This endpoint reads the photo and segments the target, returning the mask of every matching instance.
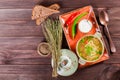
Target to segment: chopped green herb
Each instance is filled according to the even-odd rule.
[[[103,52],[99,51],[98,50],[97,54],[101,54]]]
[[[91,55],[91,53],[93,50],[93,48],[92,47],[88,45],[88,46],[85,47],[85,52],[86,50],[87,55]]]
[[[84,43],[85,39],[83,39],[82,38],[81,43]]]

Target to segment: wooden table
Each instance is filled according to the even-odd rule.
[[[69,77],[58,77],[56,80],[94,80],[95,78],[102,69],[108,65],[112,65],[116,64],[120,65],[120,0],[106,0],[108,1],[102,0],[0,0],[0,80],[54,80],[51,76],[51,73],[52,69],[50,63],[50,57],[43,57],[39,56],[36,50],[37,46],[40,42],[44,41],[44,37],[40,26],[37,27],[34,20],[33,22],[31,19],[31,15],[32,7],[37,4],[49,5],[56,2],[60,4],[61,6],[61,10],[60,8],[61,13],[67,12],[87,5],[92,5],[97,15],[97,8],[106,8],[110,17],[110,21],[108,26],[110,31],[111,36],[115,45],[117,49],[117,52],[110,56],[110,59],[106,61],[100,63],[87,68],[82,69],[78,69],[76,73],[73,75]]]

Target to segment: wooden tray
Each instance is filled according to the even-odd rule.
[[[78,40],[79,40],[83,37],[87,35],[96,35],[94,34],[99,33],[101,35],[101,39],[104,45],[104,52],[101,58],[98,60],[94,62],[83,62],[79,61],[80,65],[80,67],[84,67],[95,64],[102,61],[109,59],[109,57],[108,52],[103,39],[100,29],[95,16],[92,6],[85,6],[87,7],[80,8],[70,12],[63,14],[59,16],[62,26],[62,27],[64,31],[65,36],[69,47],[72,51],[76,53],[76,47]],[[76,33],[72,32],[73,26],[78,24],[76,23],[75,25],[75,21],[78,16],[82,14],[85,13],[78,21],[85,19],[87,19],[91,21],[92,23],[92,28],[89,32],[85,33],[78,31],[78,27],[74,27],[76,28]],[[86,12],[88,13],[86,15],[85,11]]]

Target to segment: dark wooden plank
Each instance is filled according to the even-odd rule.
[[[71,76],[67,77],[59,77],[59,79],[57,80],[79,80],[77,79],[83,80],[87,80],[87,79],[91,80],[95,80],[95,79],[98,75],[107,65],[106,65],[102,63],[98,63],[100,64],[93,65],[93,66],[82,69],[78,69],[76,73]]]
[[[45,40],[44,39],[43,37],[0,37],[0,47],[1,45],[0,50],[36,50],[37,49],[37,45],[41,42]]]
[[[119,10],[120,4],[119,6],[120,2],[119,0],[112,1],[114,0],[106,0],[108,1],[101,0],[95,1],[97,0],[91,0],[93,1],[87,0],[75,0],[77,1],[71,0],[72,1],[64,0],[0,0],[0,47],[0,80],[78,80],[78,79],[85,80],[95,80],[96,76],[109,64],[113,64],[119,63],[120,65],[120,44],[119,39],[120,41],[120,34],[119,30],[120,23],[119,25],[120,18],[119,13],[120,15],[120,8]],[[36,27],[35,21],[31,21],[31,15],[32,7],[36,4],[42,4],[47,6],[51,4],[57,2],[60,4],[62,8],[60,9],[61,13],[64,13],[71,10],[88,5],[92,5],[94,8],[96,15],[97,13],[97,8],[107,8],[109,16],[110,16],[110,22],[108,26],[110,31],[110,33],[117,49],[117,52],[110,56],[110,59],[106,61],[97,64],[83,69],[78,69],[76,73],[73,75],[69,77],[61,77],[59,76],[58,78],[54,79],[51,77],[52,71],[51,64],[50,66],[51,60],[51,56],[47,57],[40,57],[36,50],[37,46],[40,42],[44,41],[44,39],[43,35],[41,31],[41,27]]]
[[[0,74],[7,74],[5,73],[10,74],[42,74],[40,75],[45,74],[46,74],[46,70],[48,75],[49,74],[51,73],[51,66],[49,65],[0,65]]]
[[[120,61],[120,53],[118,51],[118,54],[114,54],[110,55],[110,59],[109,59],[103,63],[110,63],[117,64],[118,63],[119,65]]]
[[[111,22],[114,21],[120,20],[120,15],[119,17],[120,12],[120,8],[119,10],[120,7],[113,7],[109,8],[104,7],[102,8],[107,10],[105,11],[107,11]],[[59,9],[61,10],[61,13],[65,13],[79,8],[81,7],[76,8],[72,7],[74,8],[63,8]],[[99,7],[97,7],[97,8],[93,6],[94,11],[96,15],[97,17],[98,15]]]
[[[0,78],[4,79],[8,79],[9,77],[9,80],[12,80],[10,79],[15,80],[13,79],[17,80],[15,79],[20,80],[25,80],[23,79],[28,80],[30,79],[28,78],[32,78],[29,80],[40,80],[38,79],[43,80],[79,80],[77,79],[87,80],[89,77],[89,80],[94,80],[100,73],[100,71],[101,73],[103,69],[104,70],[108,65],[101,63],[99,64],[97,64],[93,66],[86,68],[82,69],[78,69],[76,73],[68,77],[63,77],[59,76],[59,77],[55,79],[51,77],[51,71],[52,69],[50,65],[0,65]]]
[[[114,21],[120,20],[120,15],[119,17],[120,11],[120,7],[112,7],[114,8],[109,8],[108,10],[108,14],[110,18],[110,20],[116,20]]]
[[[0,37],[26,37],[37,36],[35,37],[39,36],[37,37],[43,37],[43,34],[40,26],[36,26],[36,25],[34,21],[8,21],[6,22],[0,22],[0,29],[1,27],[0,33]],[[110,29],[110,34],[113,36],[119,36],[120,35],[120,31],[118,30],[120,30],[119,25],[120,27],[119,20],[115,21],[116,20],[110,20],[109,24],[108,25],[109,31]],[[114,27],[114,31],[113,29]]]
[[[0,21],[10,21],[15,20],[13,21],[24,20],[31,20],[31,16],[32,10],[30,9],[0,9]]]
[[[4,9],[8,8],[6,9],[11,8],[32,8],[34,5],[39,3],[43,1],[44,0],[3,0],[5,1],[1,0],[0,3],[0,8],[4,8]]]
[[[8,21],[6,22],[0,22],[0,29],[1,27],[0,33],[0,37],[29,37],[33,36],[40,37],[44,37],[42,31],[41,26],[36,26],[35,22],[31,21]],[[119,25],[120,27],[119,20],[115,21],[116,20],[110,20],[109,25],[108,23],[108,27],[110,31],[111,36],[119,36],[120,35],[120,31],[118,30],[120,30]],[[114,27],[114,31],[113,29]]]
[[[22,21],[20,20],[24,21],[25,20],[30,21],[31,19],[32,9],[0,9],[0,21]],[[120,20],[120,18],[118,14],[120,14],[120,12],[119,7],[115,7],[117,8],[112,8],[108,9],[108,14],[110,15],[110,19],[113,20],[118,19],[116,20]],[[63,13],[73,10],[78,8],[62,8],[60,9],[61,13]],[[97,10],[98,9],[94,7],[96,13]]]
[[[44,41],[44,38],[40,37],[2,37],[0,40],[0,46],[3,46],[1,47],[0,48],[0,64],[50,64],[50,57],[48,58],[42,58],[37,52],[37,48],[38,44],[42,41]]]
[[[0,59],[14,59],[27,58],[25,59],[30,58],[44,58],[40,56],[37,52],[37,50],[0,50]]]
[[[35,49],[34,51],[31,50],[10,50],[8,51],[0,51],[0,64],[38,64],[36,65],[41,64],[50,64],[51,60],[50,56],[48,57],[42,57],[39,55],[38,54]],[[106,63],[120,63],[120,59],[119,56],[120,58],[120,53],[116,53],[118,54],[114,54],[110,55],[110,59],[109,59],[103,62]]]
[[[35,73],[37,75],[39,74],[39,77],[37,76],[36,79],[40,78],[40,76],[44,77],[40,80],[78,80],[78,79],[87,80],[89,77],[89,80],[94,80],[103,69],[109,65],[106,65],[102,63],[98,64],[97,64],[93,66],[86,68],[82,69],[78,69],[76,73],[71,76],[67,77],[63,77],[59,76],[59,77],[55,79],[51,77],[51,69],[52,69],[50,65],[0,65],[0,75],[4,74],[4,75],[6,74],[11,74],[9,75],[8,76],[8,77],[12,74],[13,74],[17,75],[15,76],[20,75],[26,76],[26,77],[27,80],[29,79],[29,76],[27,76],[25,75],[28,75],[29,73],[30,77],[31,77],[32,74],[34,77]],[[24,76],[21,80],[24,80],[25,78]],[[33,76],[32,79],[34,80]],[[19,78],[22,76],[18,77]],[[49,79],[48,78],[49,76]]]
[[[15,58],[11,59],[13,58],[6,59],[8,58],[4,59],[1,60],[0,58],[0,65],[43,65],[43,64],[47,65],[51,63],[51,58],[46,58],[42,57],[44,58],[19,58],[13,59]],[[24,55],[23,54],[23,56],[24,56]],[[38,54],[38,56],[39,56],[39,55]]]
[[[4,64],[2,65],[7,64],[5,65],[12,64],[37,64],[37,65],[41,64],[39,65],[44,64],[50,64],[51,62],[51,56],[47,57],[42,57],[35,51],[37,50],[32,51],[34,50],[14,50],[2,51],[1,49],[0,54],[0,64]],[[120,53],[116,53],[118,54],[114,54],[110,55],[110,59],[103,62],[106,63],[120,63],[120,59],[119,56],[120,58]]]
[[[20,64],[18,65],[26,64],[30,65],[31,64],[38,64],[36,65],[40,64],[38,65],[43,64],[50,64],[51,60],[51,59],[50,55],[49,57],[41,57],[37,52],[37,50],[0,50],[0,64],[4,65],[15,64]]]
[[[7,69],[7,68],[8,67],[2,68],[3,70],[1,71],[2,73],[0,75],[0,79],[3,80],[76,80],[81,79],[79,80],[83,79],[81,80],[87,80],[89,77],[89,80],[95,80],[95,78],[109,65],[102,64],[99,64],[95,65],[91,67],[80,70],[81,69],[77,70],[77,71],[76,73],[69,77],[63,77],[59,76],[58,78],[52,78],[51,75],[51,69],[49,65],[49,67],[47,66],[43,66],[43,65],[41,66],[46,68],[42,68],[38,66],[36,67],[31,66],[31,69],[28,65],[26,66],[20,67],[20,66],[17,68],[14,67],[16,66],[8,66],[11,68]],[[3,69],[6,69],[8,70],[9,71],[7,72],[5,70]],[[26,69],[27,66],[29,69]],[[18,74],[17,71],[20,71]],[[11,71],[10,75],[9,73],[7,73],[10,72]],[[24,72],[21,72],[22,71]],[[15,73],[17,74],[14,74]]]
[[[3,46],[1,47],[0,48],[0,50],[7,50],[5,49],[12,50],[36,50],[38,44],[46,39],[43,38],[45,37],[0,37],[0,46]],[[117,51],[119,51],[119,47],[120,43],[119,44],[120,37],[116,36],[112,36],[113,41],[115,44],[117,48]]]
[[[111,35],[114,36],[120,36],[120,30],[119,26],[120,26],[119,22],[120,22],[119,20],[110,20],[109,24],[108,22],[108,27]]]
[[[39,36],[37,37],[43,37],[43,35],[42,30],[40,26],[36,26],[35,22],[33,21],[3,21],[5,22],[0,22],[0,30],[1,28],[0,33],[0,37],[26,37],[35,36],[33,37],[37,36],[35,37]]]
[[[119,36],[111,36],[112,39],[114,44],[115,44],[116,49],[117,51],[113,53],[111,51],[110,53],[110,48],[109,41],[106,35],[104,34],[102,34],[104,39],[105,45],[107,49],[109,54],[112,55],[110,54],[120,54],[119,51],[120,53],[120,49],[118,48],[120,48],[119,44],[120,46],[119,40]],[[120,55],[119,55],[119,56],[120,56]]]
[[[38,37],[4,37],[0,38],[0,46],[3,46],[1,47],[0,48],[0,64],[50,64],[50,58],[42,58],[37,54],[36,49],[37,51],[37,46],[40,42],[44,40],[44,38]],[[116,55],[115,55],[112,57],[110,59],[107,63],[120,63],[119,56],[120,58],[120,54],[119,45],[120,45],[119,40],[120,37],[112,37],[117,49],[117,52],[113,54],[118,54]]]
[[[120,39],[119,36],[113,36],[112,39],[114,44],[115,44],[117,51],[117,52],[113,54],[115,54],[120,52],[120,45],[119,47],[120,43],[120,41],[119,43]]]
[[[115,7],[119,7],[120,5],[119,6],[120,2],[119,0],[114,1],[110,0],[106,1],[102,0],[97,0],[99,1],[94,0],[90,1],[91,0],[83,0],[85,1],[81,0],[75,0],[77,1],[72,0],[70,1],[64,0],[61,1],[62,7],[69,7],[67,8],[72,7],[72,8],[75,7],[81,7],[89,5],[93,5],[92,6],[97,8],[100,7],[106,8],[104,7],[108,8]],[[49,0],[47,0],[47,1],[48,1]]]
[[[70,1],[64,0],[56,0],[58,1],[54,0],[3,0],[5,1],[1,0],[0,3],[0,8],[31,8],[36,4],[40,4],[47,5],[47,6],[53,3],[58,3],[63,7],[71,8],[69,7],[74,8],[72,7],[76,8],[81,7],[88,5],[91,5],[95,7],[109,7],[107,8],[114,7],[120,7],[120,5],[118,4],[120,4],[119,0],[114,1],[110,0],[105,1],[103,0],[97,0],[99,1],[94,0],[90,1],[91,0],[83,0],[85,1],[81,0],[75,0],[77,1],[72,0]]]
[[[3,80],[50,80],[51,78],[51,74],[47,73],[43,75],[41,74],[0,74],[0,79]]]

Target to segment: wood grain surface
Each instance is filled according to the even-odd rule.
[[[108,1],[102,0],[0,0],[0,80],[89,80],[95,80],[96,77],[100,71],[104,68],[109,65],[120,65],[120,0],[106,0]],[[31,21],[31,13],[32,9],[36,4],[40,4],[46,6],[48,6],[54,3],[59,3],[61,7],[60,11],[62,12],[60,14],[76,9],[82,7],[89,5],[92,5],[94,8],[94,10],[97,18],[98,14],[98,8],[105,8],[107,11],[109,15],[110,19],[110,21],[108,25],[112,39],[117,49],[116,53],[110,55],[110,59],[92,66],[82,69],[78,69],[76,73],[73,75],[69,77],[63,77],[59,76],[58,78],[52,78],[51,75],[52,68],[51,67],[51,56],[47,57],[41,57],[37,52],[37,47],[39,43],[45,41],[45,39],[40,26],[36,26],[35,21]],[[63,40],[63,48],[67,48],[67,44],[65,40]],[[105,39],[106,43],[108,42],[106,38]],[[109,45],[108,48],[109,50]]]

